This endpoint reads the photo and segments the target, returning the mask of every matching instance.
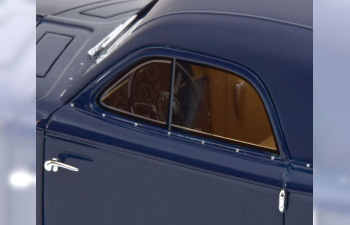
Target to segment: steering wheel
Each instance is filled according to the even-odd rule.
[[[128,102],[128,106],[132,113],[139,115],[145,116],[154,120],[165,122],[168,120],[169,98],[169,93],[164,91],[160,91],[159,93],[155,93],[155,87],[152,87],[155,82],[150,80],[146,80],[141,83],[136,83],[142,81],[139,79],[142,79],[137,72],[139,70],[135,70],[130,76],[127,89],[128,91],[127,96]],[[178,125],[186,126],[187,127],[191,127],[190,120],[194,121],[196,119],[191,117],[185,118],[184,116],[182,107],[180,103],[177,98],[177,95],[179,91],[178,87],[174,92],[172,115],[172,123]],[[184,76],[182,77],[194,92],[196,97],[200,99],[200,101],[197,101],[201,110],[201,114],[203,113],[204,105],[198,88],[187,71],[182,67],[178,64],[178,65]],[[200,116],[202,121],[201,120],[202,127],[205,127],[205,120],[203,116]],[[177,79],[182,79],[179,75]]]

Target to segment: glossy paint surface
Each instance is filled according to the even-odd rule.
[[[133,200],[136,205],[140,204],[151,205],[156,208],[163,206],[159,199],[174,201],[170,195],[159,190],[153,194],[160,194],[156,199],[143,199],[153,191],[141,188],[122,185],[121,180],[110,180],[108,185],[102,181],[85,183],[89,180],[109,179],[107,168],[117,175],[123,167],[114,168],[112,164],[122,164],[127,172],[122,179],[139,179],[147,177],[140,172],[130,173],[136,166],[146,170],[152,167],[153,163],[137,163],[130,169],[119,154],[125,154],[131,156],[137,156],[140,161],[155,160],[163,163],[158,169],[164,172],[163,176],[172,176],[172,169],[185,167],[184,176],[192,171],[199,171],[193,179],[197,180],[204,173],[213,175],[216,181],[200,188],[198,198],[207,199],[214,197],[221,198],[212,192],[210,197],[201,192],[208,188],[219,188],[223,179],[228,179],[236,183],[226,186],[230,189],[238,186],[237,193],[244,192],[240,196],[232,196],[237,202],[230,206],[224,203],[223,213],[228,208],[224,207],[246,209],[239,206],[244,202],[255,207],[248,207],[258,218],[268,215],[271,220],[258,220],[262,224],[283,224],[283,214],[279,213],[277,206],[278,191],[284,188],[286,180],[291,163],[286,153],[283,136],[280,132],[279,123],[269,96],[260,81],[251,71],[238,65],[202,55],[166,48],[148,48],[136,53],[99,77],[79,94],[72,102],[59,109],[51,118],[48,124],[45,156],[45,160],[56,157],[64,152],[82,155],[93,159],[94,163],[73,159],[66,160],[72,165],[83,168],[80,178],[75,174],[69,175],[70,171],[58,171],[65,176],[44,172],[44,216],[44,222],[52,224],[59,224],[69,221],[74,221],[74,216],[81,211],[89,210],[89,204],[84,205],[77,197],[73,197],[75,192],[81,189],[86,190],[86,195],[99,193],[93,201],[97,204],[108,204],[104,206],[114,208],[117,201],[114,197],[118,196],[113,190],[105,189],[109,186],[116,186],[131,190],[125,192],[126,196],[140,196]],[[131,65],[138,61],[151,56],[173,57],[207,64],[237,73],[251,82],[260,94],[266,106],[270,118],[276,118],[271,121],[281,152],[281,156],[276,155],[271,159],[272,154],[260,152],[253,149],[218,142],[211,140],[205,140],[204,146],[198,137],[186,135],[177,131],[172,131],[170,136],[167,128],[157,128],[141,121],[125,118],[103,110],[96,103],[97,96],[104,86]],[[155,189],[172,186],[173,192],[182,196],[177,204],[184,205],[192,204],[190,198],[182,199],[184,193],[178,188],[176,178],[165,181],[150,177],[146,178],[158,186],[151,186]],[[58,189],[65,190],[60,196],[77,208],[70,212],[58,210],[57,206],[51,200],[54,194]],[[291,178],[291,191],[297,189],[302,193],[310,194],[310,186],[305,188],[305,184],[297,184],[304,179],[300,174]],[[146,221],[161,222],[168,222],[169,217],[157,217],[156,221],[152,220],[149,213],[139,217]],[[183,217],[184,210],[170,208],[179,218],[178,222],[191,221]],[[240,218],[240,223],[253,224],[257,221],[241,215],[233,214]],[[209,203],[204,203],[200,209],[216,213]],[[197,183],[181,181],[189,191]],[[248,196],[252,194],[254,188],[254,194],[267,191],[272,194],[259,194],[252,199]],[[110,221],[116,219],[113,215],[105,215],[105,220]],[[111,201],[100,202],[108,196],[114,196]],[[129,198],[121,200],[121,205],[129,204]],[[223,221],[230,221],[233,219],[222,214]],[[76,188],[70,189],[66,187],[72,182]],[[136,215],[142,215],[138,208],[134,208]],[[192,224],[201,224],[201,220],[193,220]],[[230,194],[227,189],[223,193],[227,198]],[[66,213],[66,218],[62,219],[61,213]],[[102,166],[94,162],[108,163]],[[117,214],[120,220],[127,218]],[[243,189],[242,184],[249,185]],[[167,164],[172,165],[169,169]]]
[[[167,46],[213,56],[239,64],[254,71],[269,92],[279,118],[291,157],[297,160],[312,162],[312,54],[312,29],[268,21],[231,15],[224,15],[212,13],[183,13],[181,14],[173,14],[152,20],[139,26],[128,39],[128,42],[120,47],[96,67],[92,69],[81,79],[70,88],[66,92],[62,99],[65,103],[80,90],[108,68],[112,67],[117,60],[119,62],[137,50],[150,46]],[[219,36],[221,41],[216,41]],[[184,32],[189,30],[194,32]]]
[[[115,137],[113,146],[80,138],[79,135],[69,136],[52,132],[48,132],[46,148],[51,149],[45,153],[48,158],[58,155],[63,150],[76,153],[93,158],[93,162],[74,159],[67,159],[65,163],[78,167],[80,172],[76,173],[66,170],[60,170],[56,173],[44,172],[44,223],[52,225],[65,223],[82,224],[109,224],[113,223],[132,224],[148,223],[155,224],[208,224],[217,223],[226,224],[235,221],[241,224],[255,224],[259,222],[263,224],[282,224],[283,215],[277,210],[276,201],[272,201],[280,190],[235,180],[230,177],[214,173],[210,170],[203,170],[198,167],[205,163],[200,155],[195,167],[191,166],[191,160],[184,164],[175,162],[180,158],[171,154],[167,154],[164,150],[176,152],[180,150],[192,152],[196,149],[192,146],[173,141],[166,134],[162,137],[148,133],[136,136],[140,142],[136,143],[129,137],[137,132],[119,127],[109,135]],[[161,152],[171,160],[167,160],[162,157],[154,157],[147,153],[151,150],[149,144],[155,142],[159,143],[156,151],[159,156]],[[93,118],[92,122],[102,126],[106,124]],[[100,140],[104,142],[104,138],[100,135]],[[227,156],[226,160],[232,161]],[[63,107],[61,112],[65,113]],[[251,213],[255,214],[252,218]]]
[[[249,155],[242,148],[240,153],[210,144],[202,145],[200,141],[183,138],[174,131],[170,137],[165,129],[154,129],[140,122],[136,128],[132,121],[110,118],[87,111],[76,102],[75,107],[67,105],[58,110],[51,119],[47,131],[45,159],[56,157],[65,152],[82,155],[93,159],[93,161],[81,160],[77,158],[66,158],[65,163],[80,168],[78,173],[61,169],[56,173],[44,171],[44,224],[59,224],[72,222],[76,224],[107,224],[113,221],[129,224],[144,222],[159,224],[194,224],[229,223],[233,221],[248,224],[282,224],[283,215],[277,209],[277,198],[288,165],[279,159],[272,160],[268,157]],[[76,217],[84,213],[85,217]],[[250,212],[256,216],[250,217]],[[59,203],[54,199],[60,199]]]
[[[311,168],[307,168],[305,163],[291,160],[285,147],[285,140],[278,121],[278,117],[272,103],[270,96],[257,76],[251,71],[239,65],[228,62],[224,60],[189,52],[167,48],[157,48],[147,48],[139,51],[131,55],[99,77],[92,83],[72,101],[76,107],[85,109],[87,111],[94,114],[99,117],[104,113],[106,119],[110,118],[111,123],[114,120],[133,124],[134,122],[141,123],[134,120],[130,120],[103,110],[96,103],[96,99],[102,88],[131,65],[138,61],[152,56],[165,57],[173,57],[179,59],[190,60],[194,62],[201,63],[236,73],[248,80],[256,89],[261,97],[264,103],[272,124],[280,152],[280,156],[274,156],[274,158],[288,164],[288,172],[282,176],[288,175],[289,173],[293,175],[289,180],[293,190],[311,194],[312,192],[312,163]],[[236,146],[210,140],[205,140],[208,145],[212,144],[213,147],[217,146],[223,150],[233,152],[237,148],[246,155],[256,156],[261,159],[266,158],[271,159],[271,154],[255,150],[252,148],[245,148],[241,146]],[[180,133],[178,136],[185,141],[189,140],[197,142],[201,142],[201,138]],[[147,130],[158,130],[158,128],[144,124]],[[165,129],[157,132],[168,132]],[[286,188],[289,188],[287,181]],[[176,136],[176,132],[172,131]],[[259,170],[255,170],[257,173]]]
[[[79,100],[74,100],[75,104],[85,104],[78,101],[83,98],[88,98],[92,106],[92,110],[100,111],[99,106],[95,103],[99,93],[101,92],[101,88],[110,82],[119,74],[120,74],[130,67],[139,61],[152,57],[173,57],[179,59],[187,60],[198,63],[233,72],[248,80],[255,88],[261,97],[265,105],[268,114],[271,120],[271,122],[277,141],[281,157],[286,159],[288,153],[283,136],[282,130],[278,122],[278,119],[269,95],[261,81],[253,72],[243,66],[231,63],[224,60],[199,54],[168,48],[155,47],[151,48],[145,48],[134,53],[125,59],[121,63],[114,67],[98,78],[89,86],[92,90],[88,92],[81,93]]]
[[[268,18],[225,12],[189,11],[184,8],[173,8],[171,12],[166,10],[168,2],[164,1],[154,7],[129,38],[109,57],[85,73],[92,62],[85,53],[123,20],[111,21],[101,26],[95,17],[83,21],[84,16],[79,13],[93,6],[87,6],[62,13],[58,16],[47,16],[42,23],[49,22],[49,27],[40,30],[43,34],[56,26],[58,32],[74,27],[88,34],[80,39],[78,33],[72,35],[78,37],[81,48],[72,55],[72,62],[53,78],[57,80],[49,91],[45,85],[38,85],[38,91],[48,93],[37,102],[37,128],[46,137],[44,153],[40,148],[37,162],[57,158],[79,168],[79,172],[75,173],[62,169],[57,173],[43,171],[44,224],[108,224],[118,221],[124,224],[137,224],[147,221],[154,224],[206,224],[219,223],[226,224],[234,220],[239,224],[292,224],[297,214],[310,219],[309,204],[305,204],[306,210],[300,210],[292,205],[291,210],[281,215],[278,210],[278,192],[285,188],[289,193],[287,202],[302,200],[307,203],[312,201],[312,30],[309,26],[309,20],[304,17],[294,20],[292,10],[283,17],[265,12]],[[229,144],[185,134],[177,130],[168,135],[169,129],[155,127],[138,120],[125,118],[103,110],[96,103],[96,97],[105,85],[139,60],[153,56],[183,59],[235,72],[249,81],[256,89],[264,102],[276,139],[280,155],[265,153],[252,148]],[[196,6],[196,1],[187,4],[188,10]],[[306,168],[306,164],[311,164],[311,168]],[[104,6],[104,2],[95,5]]]
[[[54,16],[45,17],[45,21],[53,25],[58,24],[62,27],[77,27],[89,30],[92,34],[84,43],[71,64],[57,77],[57,81],[46,97],[38,101],[38,120],[44,119],[64,103],[66,103],[87,85],[109,68],[137,50],[149,46],[170,46],[177,48],[210,55],[243,65],[253,70],[259,77],[267,88],[276,108],[289,151],[293,159],[312,162],[312,41],[312,28],[308,27],[309,21],[303,25],[294,24],[287,21],[279,21],[247,15],[201,11],[192,12],[180,10],[167,14],[164,11],[169,3],[164,2],[156,4],[154,10],[160,11],[156,13],[151,10],[140,25],[121,46],[98,66],[86,71],[91,62],[85,53],[124,20],[120,20],[100,26],[101,21],[83,21],[79,10],[86,10],[87,6]],[[37,87],[39,91],[46,88],[44,84]],[[200,2],[193,2],[187,7],[193,7]],[[104,5],[100,2],[97,6]],[[219,36],[221,41],[216,41]],[[288,17],[293,17],[293,13]]]

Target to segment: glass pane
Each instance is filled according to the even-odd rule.
[[[254,88],[246,81],[232,73],[183,61],[177,61],[176,67],[174,88],[172,124],[193,130],[233,140],[260,146],[271,149],[276,150],[276,146],[275,141],[269,120],[262,101]]]
[[[171,83],[171,62],[166,60],[153,60],[141,64],[129,72],[124,77],[109,88],[107,90],[101,97],[101,104],[106,107],[113,110],[139,116],[164,123],[166,123],[168,116],[169,95]]]

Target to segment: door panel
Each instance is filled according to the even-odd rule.
[[[308,167],[304,164],[294,162],[288,172],[286,191],[289,192],[287,209],[285,215],[285,225],[291,225],[295,224],[306,225],[313,223],[313,167],[311,166]]]
[[[287,210],[285,216],[285,225],[292,225],[296,224],[301,225],[309,225],[313,224],[313,197],[309,195],[303,195],[294,193],[290,193],[288,197],[288,203]]]
[[[60,168],[57,173],[44,171],[44,222],[51,225],[64,224],[202,224],[283,224],[283,215],[278,210],[278,197],[282,184],[282,179],[287,166],[283,161],[271,160],[266,157],[241,155],[235,152],[229,153],[215,147],[206,146],[190,141],[167,135],[166,129],[152,130],[142,123],[137,127],[127,120],[121,119],[117,120],[95,114],[76,102],[74,107],[64,106],[53,115],[48,125],[45,152],[45,160],[56,158],[64,152],[67,156],[59,160],[79,168],[79,173]]]
[[[94,162],[87,162],[71,159],[66,162],[77,167],[81,170],[77,173],[62,169],[55,173],[46,173],[45,184],[45,224],[190,224],[228,224],[232,223],[241,224],[282,224],[282,215],[277,208],[277,201],[271,201],[277,197],[279,191],[199,171],[124,152],[83,146],[78,143],[62,141],[62,139],[48,138],[49,148],[59,146],[68,151],[93,156]],[[56,155],[60,152],[60,148],[56,148]]]

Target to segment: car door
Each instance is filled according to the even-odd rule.
[[[279,196],[284,184],[284,179],[288,163],[281,131],[271,100],[259,79],[251,71],[233,63],[202,55],[166,48],[146,48],[131,55],[117,65],[98,77],[67,104],[58,109],[51,117],[47,125],[45,147],[45,166],[43,183],[44,209],[44,224],[59,224],[227,224],[283,224],[284,214],[279,211]],[[245,118],[246,122],[237,123]],[[264,140],[258,136],[264,134]]]

